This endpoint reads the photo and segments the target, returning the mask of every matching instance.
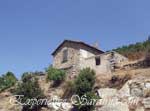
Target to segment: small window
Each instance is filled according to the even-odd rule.
[[[95,59],[96,65],[100,65],[101,64],[101,60],[100,57],[96,57]]]
[[[67,62],[68,58],[68,50],[67,49],[63,51],[63,58],[62,63]]]

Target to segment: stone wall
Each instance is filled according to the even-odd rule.
[[[120,67],[121,67],[122,63],[126,61],[128,61],[128,59],[121,55],[117,53],[114,53],[114,57],[111,57],[111,52],[107,53],[106,53],[98,55],[94,56],[96,55],[86,58],[80,58],[80,63],[79,67],[82,69],[87,67],[91,67],[90,68],[95,70],[96,74],[111,74],[111,73],[113,69],[113,61],[115,66],[116,65]],[[95,57],[99,57],[100,59],[100,65],[96,65]]]
[[[96,57],[100,57],[100,65],[96,65],[95,56],[93,56],[89,58],[87,58],[80,60],[80,65],[79,65],[81,69],[88,67],[89,67],[94,70],[95,70],[96,74],[106,74],[104,73],[110,74],[111,72],[110,68],[111,70],[110,64],[107,59],[107,56],[103,55],[98,56]]]
[[[72,45],[71,43],[69,47],[68,48],[68,44],[64,44],[64,47],[63,47],[58,51],[54,57],[53,62],[53,66],[59,69],[63,69],[71,67],[75,64],[77,64],[78,58],[79,60],[78,55],[78,51],[77,47],[73,46],[72,48],[71,44]],[[62,62],[63,58],[63,51],[67,49],[68,51],[68,58],[66,59],[69,59],[65,62],[64,63]]]
[[[53,59],[53,67],[60,69],[65,69],[71,77],[74,76],[79,73],[80,68],[81,70],[80,64],[81,64],[80,62],[82,58],[83,54],[83,53],[87,53],[87,57],[91,57],[92,56],[97,55],[100,53],[96,51],[95,51],[88,47],[83,45],[84,44],[80,44],[78,45],[74,43],[65,43],[57,52],[54,56]],[[68,51],[68,61],[63,63],[62,61],[63,59],[63,51],[67,49]],[[84,63],[83,64],[84,66]]]
[[[129,59],[116,52],[115,53],[115,58],[114,56],[115,62],[115,63],[122,67],[124,62],[127,62],[128,60]]]

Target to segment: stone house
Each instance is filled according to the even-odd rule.
[[[66,70],[71,78],[76,76],[76,74],[78,74],[80,70],[84,68],[89,67],[94,70],[95,70],[96,74],[111,74],[111,73],[114,69],[117,66],[121,67],[121,63],[128,60],[127,58],[123,56],[118,53],[113,51],[109,52],[105,52],[101,50],[96,47],[90,45],[80,41],[64,40],[56,49],[52,54],[53,58],[53,67]]]

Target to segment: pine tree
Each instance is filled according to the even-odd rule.
[[[44,95],[40,87],[39,86],[37,78],[34,78],[36,77],[32,75],[34,74],[28,73],[24,73],[22,77],[22,82],[19,84],[18,85],[15,91],[15,94],[18,95],[23,95],[23,100],[22,98],[21,103],[26,103],[26,101],[28,101],[30,99],[36,99],[37,101],[44,98]],[[39,111],[41,107],[45,105],[45,103],[41,104],[36,104],[36,102],[32,103],[31,105],[31,103],[26,105],[23,105],[23,107],[22,111]]]

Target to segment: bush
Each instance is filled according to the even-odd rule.
[[[85,95],[85,96],[87,100],[87,102],[85,101],[85,103],[84,102],[81,104],[85,104],[86,105],[83,105],[79,104],[78,106],[75,106],[76,110],[79,111],[90,111],[94,110],[94,107],[96,103],[99,98],[99,97],[94,94],[96,93],[91,92],[87,92]]]
[[[80,73],[75,81],[75,90],[76,94],[78,94],[80,96],[84,95],[87,91],[88,92],[92,91],[92,89],[95,83],[95,72],[89,68],[86,68],[82,70],[81,69]]]
[[[17,79],[16,78],[12,72],[7,72],[5,76],[4,75],[4,79],[6,83],[6,85],[11,86],[12,86],[16,83]]]
[[[1,78],[0,76],[0,91],[2,91],[6,89],[12,87],[10,86],[16,85],[14,84],[18,81],[17,80],[13,73],[11,72],[7,72],[4,76],[3,74]]]
[[[37,78],[34,78],[36,77],[32,75],[34,74],[28,73],[24,73],[22,77],[22,82],[18,84],[17,89],[16,87],[15,94],[18,95],[22,95],[25,97],[22,97],[21,101],[18,102],[25,103],[29,100],[27,99],[37,99],[35,100],[43,99],[44,97],[44,95],[40,87],[39,86]],[[23,105],[23,107],[22,111],[38,111],[41,107],[45,105],[44,103],[42,104],[36,104],[36,102],[32,102],[32,105],[31,103],[27,105]]]
[[[66,74],[64,70],[60,70],[52,67],[49,67],[46,71],[48,75],[47,76],[47,80],[53,80],[54,83],[53,86],[57,86],[61,84],[60,83],[64,80],[65,80]]]
[[[150,49],[150,41],[149,40],[145,40],[147,41],[136,43],[137,44],[132,44],[125,46],[119,47],[121,48],[113,49],[113,50],[123,55],[132,60],[134,60],[139,59],[143,57],[147,49]]]
[[[85,95],[86,95],[86,100],[87,98],[88,102],[92,99],[96,99],[97,98],[95,94],[93,92],[93,87],[95,83],[95,72],[89,68],[84,68],[86,69],[81,70],[79,75],[76,79],[74,85],[75,89],[74,87],[75,92],[80,98]],[[75,106],[75,108],[79,111],[89,111],[93,109],[94,108],[94,104],[90,105],[86,104],[87,105],[80,105],[82,104]]]

